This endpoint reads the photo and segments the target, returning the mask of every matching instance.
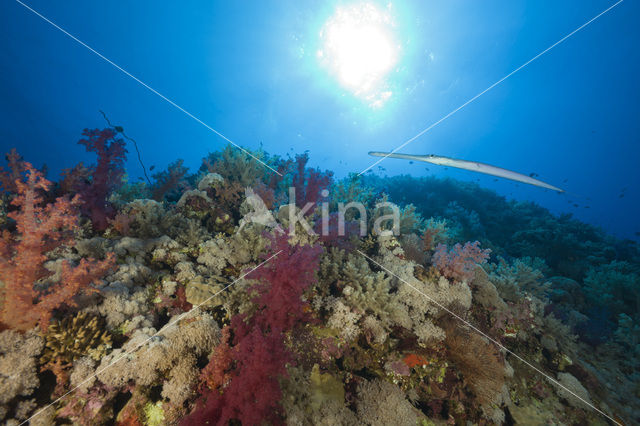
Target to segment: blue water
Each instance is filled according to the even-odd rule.
[[[340,86],[318,63],[319,31],[337,4],[323,1],[231,2],[194,1],[185,3],[140,1],[104,3],[32,0],[28,5],[239,145],[276,154],[310,152],[310,164],[335,171],[337,178],[367,168],[374,160],[366,154],[371,150],[389,151],[438,120],[610,6],[612,1],[531,2],[503,1],[395,2],[392,7],[401,54],[388,80],[393,96],[382,108],[373,108]],[[640,88],[639,11],[637,2],[625,1],[404,148],[401,152],[443,155],[486,162],[525,173],[537,173],[543,180],[568,190],[568,196],[469,173],[387,159],[373,169],[374,173],[448,176],[475,181],[506,196],[535,201],[555,212],[569,212],[620,237],[638,239],[640,208],[640,127],[639,112]],[[105,128],[100,109],[138,141],[145,163],[160,169],[180,156],[193,170],[207,153],[224,147],[227,142],[13,0],[0,3],[0,152],[16,146],[22,155],[37,165],[48,164],[50,177],[81,160],[93,160],[77,142],[83,128]],[[143,174],[130,146],[128,172],[134,180]]]

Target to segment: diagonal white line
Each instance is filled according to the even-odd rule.
[[[625,0],[618,0],[618,1],[588,21],[565,36],[505,76],[455,109],[450,112],[443,117],[397,147],[386,155],[382,157],[366,168],[358,174],[361,175],[373,167],[386,159],[390,155],[396,152],[415,140],[433,128],[471,103],[501,83],[563,42],[617,6]]]
[[[449,314],[466,325],[479,334],[484,337],[504,351],[510,354],[526,365],[542,375],[555,385],[563,389],[614,423],[620,426],[624,426],[620,422],[614,419],[574,392],[532,364],[512,351],[507,348],[499,342],[480,330],[469,322],[441,304],[411,284],[395,274],[387,268],[358,249],[357,251],[367,259],[386,271],[388,273],[404,283],[425,297],[430,301]]]
[[[159,335],[161,331],[165,331],[175,325],[178,321],[177,320],[167,324],[167,325],[136,346],[132,349],[124,353],[118,358],[103,368],[96,371],[90,376],[81,382],[75,387],[64,394],[37,412],[29,418],[22,422],[19,426],[23,425],[49,408],[76,390],[82,385],[107,369],[111,367],[127,356],[136,351],[142,346]],[[280,250],[250,270],[204,301],[192,307],[192,309],[184,316],[189,316],[192,312],[196,312],[198,308],[242,279],[262,266],[281,253],[283,251]]]
[[[72,39],[98,56],[129,77],[176,108],[208,129],[243,152],[251,157],[278,175],[282,176],[282,174],[252,154],[194,115],[147,84],[127,71],[123,68],[97,51],[93,48],[59,26],[20,0],[14,0],[19,4],[39,17]]]

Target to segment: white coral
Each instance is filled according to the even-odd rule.
[[[360,330],[357,323],[361,315],[354,312],[339,299],[331,298],[327,304],[327,308],[332,312],[327,322],[328,327],[336,329],[339,331],[341,337],[347,341],[351,341],[357,338],[360,333]]]
[[[39,384],[37,374],[38,356],[42,350],[44,344],[43,339],[33,331],[27,333],[23,335],[12,330],[7,330],[0,333],[0,412],[7,412],[6,404],[10,403],[17,396],[29,396]]]
[[[97,370],[99,380],[109,386],[122,387],[131,381],[143,386],[148,386],[164,379],[162,394],[178,407],[193,393],[198,376],[197,357],[209,354],[214,346],[219,342],[220,334],[219,328],[211,316],[196,310],[175,317],[157,333],[151,328],[138,330],[127,343],[104,358]]]

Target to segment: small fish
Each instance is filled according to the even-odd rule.
[[[150,166],[149,170],[152,171],[155,169],[155,165],[151,165],[153,166]]]
[[[586,205],[584,207],[585,209],[589,209],[591,207]]]
[[[413,164],[414,162],[413,161],[409,161],[409,164]]]
[[[496,178],[494,178],[493,181],[496,182],[499,180]]]
[[[624,198],[625,194],[623,193],[619,195],[619,198]]]
[[[573,204],[574,207],[579,207],[579,205],[577,204]]]
[[[540,176],[536,173],[533,172],[528,175],[533,178]]]

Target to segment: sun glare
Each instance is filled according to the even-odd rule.
[[[366,100],[372,107],[380,107],[391,97],[392,93],[387,86],[386,77],[395,66],[398,60],[400,50],[393,33],[393,21],[388,10],[379,8],[370,3],[362,3],[348,6],[339,6],[334,13],[327,21],[320,32],[321,46],[317,53],[319,60],[340,83],[344,87],[359,97]]]

